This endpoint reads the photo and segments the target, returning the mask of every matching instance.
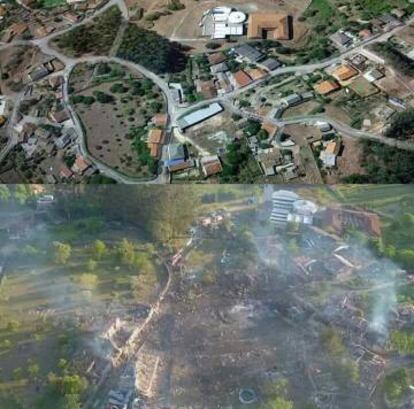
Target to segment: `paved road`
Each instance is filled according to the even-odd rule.
[[[14,130],[14,126],[16,125],[20,105],[24,97],[25,89],[19,93],[15,99],[12,113],[8,121],[7,129],[7,133],[9,137],[8,141],[6,145],[0,152],[0,162],[2,162],[10,152],[18,143],[18,138],[17,134]]]
[[[213,102],[219,102],[235,111],[232,103],[233,99],[240,94],[257,87],[272,77],[288,74],[302,75],[340,63],[345,58],[355,53],[363,51],[366,46],[375,42],[385,41],[392,36],[414,21],[414,16],[404,24],[388,32],[377,35],[336,56],[320,62],[303,65],[283,67],[273,71],[266,77],[243,88],[235,90],[225,95],[196,103],[186,107],[179,106],[173,98],[167,82],[158,75],[138,64],[115,57],[109,56],[91,56],[76,58],[68,57],[49,45],[51,40],[78,26],[86,24],[116,4],[121,11],[124,19],[128,21],[128,10],[123,0],[110,0],[107,4],[92,15],[79,22],[65,29],[42,38],[28,41],[18,41],[0,45],[0,50],[6,48],[17,45],[29,45],[36,46],[45,54],[53,56],[61,60],[66,65],[63,72],[64,82],[64,102],[70,113],[76,129],[79,135],[79,148],[83,155],[93,162],[102,173],[122,183],[169,183],[169,173],[164,169],[159,176],[150,181],[146,180],[141,180],[121,174],[94,158],[88,153],[84,133],[78,117],[70,103],[68,92],[68,83],[70,74],[75,66],[80,63],[115,62],[132,70],[136,70],[152,80],[164,93],[170,118],[170,128],[176,126],[179,117],[193,110]],[[323,117],[324,121],[331,123],[336,129],[345,135],[357,138],[366,138],[376,140],[391,146],[414,151],[414,145],[407,142],[396,141],[383,136],[354,129],[331,118]],[[323,118],[309,117],[298,117],[288,121],[273,121],[281,125],[288,124],[291,120],[295,123],[306,123]],[[0,161],[5,157],[16,142],[10,134],[10,141],[0,154]],[[13,127],[22,97],[18,96],[12,117],[8,126]],[[168,154],[168,149],[163,149],[162,161],[166,161]],[[240,111],[243,116],[250,115],[245,112]]]
[[[71,69],[65,69],[64,77],[65,79],[63,89],[63,101],[70,115],[79,139],[78,147],[81,154],[95,165],[99,169],[101,173],[115,180],[119,183],[128,184],[138,184],[143,183],[147,184],[156,183],[168,183],[168,174],[163,172],[155,178],[150,180],[151,179],[144,180],[141,178],[136,178],[125,175],[113,169],[97,159],[88,152],[85,133],[77,114],[69,101],[69,95],[68,90],[69,78],[71,71],[75,65],[71,65]],[[117,58],[101,57],[95,57],[89,62],[102,62],[117,61]],[[123,64],[125,62],[121,60]]]
[[[389,146],[398,148],[403,150],[414,151],[414,144],[406,141],[399,141],[395,139],[389,138],[383,135],[356,129],[337,120],[323,115],[315,115],[301,116],[285,119],[275,120],[275,123],[280,126],[283,126],[291,124],[305,124],[314,125],[321,122],[325,122],[329,123],[340,133],[351,138],[366,139],[380,142]]]
[[[367,46],[373,43],[384,41],[397,33],[410,24],[414,22],[414,17],[412,17],[403,25],[401,25],[388,32],[377,35],[370,38],[349,49],[338,55],[316,63],[288,66],[279,68],[269,73],[269,75],[262,79],[254,82],[242,88],[240,88],[228,93],[221,97],[217,97],[202,101],[185,108],[178,108],[179,114],[180,116],[193,109],[211,102],[218,102],[224,100],[229,100],[245,92],[255,88],[273,77],[288,74],[304,75],[339,63],[345,58],[362,51]]]
[[[325,122],[329,123],[340,133],[346,136],[354,138],[374,140],[380,142],[389,146],[396,147],[403,150],[414,151],[414,144],[406,141],[400,141],[387,137],[383,135],[357,129],[351,127],[337,120],[327,116],[319,115],[315,115],[313,116],[302,116],[279,120],[275,121],[279,126],[283,126],[291,124],[297,124],[314,125],[319,122]]]

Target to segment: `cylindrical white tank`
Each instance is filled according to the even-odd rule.
[[[318,209],[316,204],[310,201],[306,200],[298,200],[294,202],[293,207],[293,212],[297,214],[304,215],[311,215],[317,212]]]
[[[247,15],[240,11],[233,11],[229,14],[228,21],[231,24],[239,24],[245,21],[247,17],[245,16]]]

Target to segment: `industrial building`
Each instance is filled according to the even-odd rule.
[[[267,69],[268,71],[272,71],[278,68],[283,64],[277,60],[273,58],[267,58],[267,59],[261,62],[260,65]]]
[[[281,227],[286,226],[289,222],[309,225],[313,224],[313,220],[314,214],[319,210],[316,204],[310,201],[301,199],[296,193],[289,191],[279,190],[272,193],[272,202],[273,206],[270,218],[271,222]]]
[[[293,210],[293,206],[295,201],[299,200],[299,196],[295,193],[290,191],[283,190],[279,190],[272,193],[272,201],[273,207],[270,218],[271,222],[279,226],[283,226],[287,225],[289,213]]]
[[[201,20],[200,25],[202,28],[202,36],[208,36],[213,39],[224,39],[228,36],[242,36],[244,32],[244,24],[247,18],[246,14],[240,11],[235,10],[229,7],[216,7],[205,12]]]
[[[263,57],[263,54],[255,48],[247,44],[243,44],[235,48],[234,51],[237,54],[244,60],[251,63],[255,63]]]
[[[203,121],[223,111],[223,107],[219,103],[215,102],[216,103],[212,103],[206,107],[200,109],[182,117],[177,120],[178,125],[181,130],[182,131]]]
[[[6,111],[6,99],[2,96],[0,96],[0,116],[4,115]]]
[[[291,212],[288,216],[288,222],[290,222],[309,225],[313,224],[313,220],[314,214],[319,210],[315,203],[307,200],[298,200],[293,203],[293,208]]]

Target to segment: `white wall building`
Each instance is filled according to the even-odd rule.
[[[288,216],[288,221],[297,223],[310,225],[313,224],[313,215],[317,212],[318,208],[316,204],[310,201],[306,200],[298,200],[294,202],[292,212]]]
[[[240,11],[236,11],[229,7],[216,7],[205,12],[201,20],[200,25],[202,28],[202,36],[208,36],[213,39],[224,39],[228,36],[239,36],[243,35],[244,28],[244,24],[247,18],[246,14]]]
[[[298,200],[299,196],[294,192],[282,190],[279,190],[272,193],[272,199],[273,207],[270,218],[271,222],[277,225],[286,225],[288,221],[288,217],[293,209],[294,202]]]
[[[5,98],[3,98],[0,94],[0,115],[4,115],[6,110],[6,102]]]
[[[313,215],[319,210],[316,204],[307,200],[303,200],[294,192],[282,190],[273,192],[272,197],[273,208],[271,213],[270,220],[273,223],[279,226],[284,226],[291,222],[310,225],[313,224]]]

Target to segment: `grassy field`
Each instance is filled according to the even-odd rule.
[[[44,8],[52,8],[64,5],[67,2],[64,0],[42,0],[42,4]]]
[[[320,22],[321,23],[325,23],[329,20],[335,16],[336,10],[328,0],[313,0],[308,9],[307,10],[307,14],[313,15],[317,16],[317,18]]]
[[[166,278],[165,270],[154,255],[153,250],[135,229],[118,230],[105,227],[96,220],[88,219],[80,222],[51,226],[45,231],[38,233],[35,239],[16,244],[15,255],[7,267],[7,276],[0,287],[0,408],[20,409],[20,402],[31,408],[39,409],[54,407],[56,396],[50,393],[50,372],[60,376],[66,373],[74,374],[87,363],[78,353],[82,350],[88,350],[89,357],[93,356],[92,344],[102,324],[98,318],[108,313],[107,307],[114,304],[132,309],[138,303],[147,305],[153,302]],[[53,243],[57,240],[71,244],[71,255],[66,264],[55,262]],[[118,255],[119,244],[126,236],[133,249],[133,262],[128,263]],[[102,257],[97,257],[93,250],[95,239],[102,239],[108,248]],[[62,360],[68,362],[63,369]]]
[[[366,98],[367,97],[375,94],[379,92],[379,89],[373,85],[364,78],[363,77],[359,77],[352,82],[349,87],[362,98]]]
[[[403,8],[407,7],[410,4],[408,0],[390,0],[386,1],[374,0],[358,0],[357,2],[365,12],[372,16],[379,15],[383,13],[388,12],[394,8],[398,7]]]
[[[414,187],[407,185],[339,185],[333,187],[330,191],[336,199],[345,204],[360,206],[370,209],[380,211],[386,214],[392,214],[398,209],[396,208],[404,207],[404,203],[414,200]]]
[[[87,143],[88,149],[93,156],[107,165],[127,175],[144,178],[152,177],[157,172],[157,159],[150,157],[149,149],[145,141],[149,129],[147,125],[155,113],[164,112],[166,108],[163,93],[151,80],[144,78],[138,71],[129,71],[116,64],[103,64],[92,66],[80,64],[71,78],[71,85],[73,89],[71,100],[75,105],[87,135]],[[99,99],[100,95],[108,98],[108,103]],[[112,131],[107,133],[108,128]]]
[[[115,6],[110,8],[102,14],[95,18],[93,22],[77,27],[66,33],[53,39],[52,44],[68,55],[75,57],[87,54],[104,55],[108,54],[115,39],[122,20],[121,11]],[[49,1],[60,1],[58,0],[46,0]]]

